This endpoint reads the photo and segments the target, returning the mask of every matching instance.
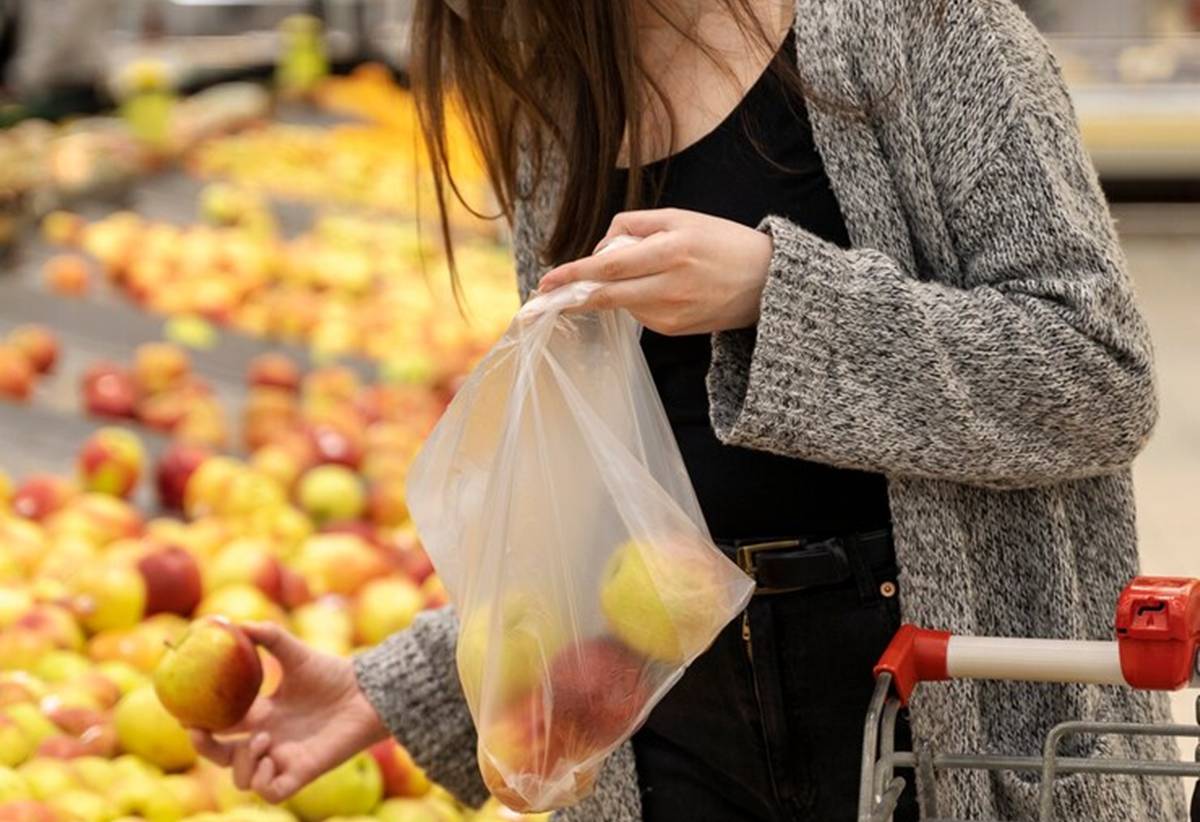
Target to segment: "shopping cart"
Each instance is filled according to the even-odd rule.
[[[1059,756],[1060,745],[1067,737],[1082,734],[1200,738],[1200,725],[1065,721],[1049,730],[1040,755],[1007,755],[898,751],[893,744],[898,716],[919,684],[960,678],[1121,685],[1150,690],[1172,690],[1200,686],[1200,579],[1136,577],[1118,598],[1115,642],[969,637],[904,625],[897,634],[875,668],[876,687],[865,724],[858,822],[890,822],[906,781],[895,770],[911,768],[920,791],[925,818],[939,819],[935,775],[938,771],[959,769],[1041,772],[1039,820],[1053,820],[1052,789],[1057,775],[1083,773],[1162,777],[1200,777],[1200,744],[1194,762],[1075,758]],[[1200,701],[1197,697],[1197,720],[1200,724]]]

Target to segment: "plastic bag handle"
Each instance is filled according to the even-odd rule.
[[[579,281],[567,285],[545,294],[538,294],[528,301],[518,312],[517,317],[522,320],[529,320],[547,313],[557,313],[584,305],[593,293],[601,287],[601,283],[594,281]],[[594,254],[597,256],[634,245],[641,239],[630,235],[617,235]]]

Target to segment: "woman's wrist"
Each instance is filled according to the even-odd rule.
[[[355,742],[360,750],[392,736],[390,730],[359,684],[353,665],[349,663],[346,667],[347,681],[341,711],[350,721],[351,727],[355,728]]]

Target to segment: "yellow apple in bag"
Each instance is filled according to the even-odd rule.
[[[722,607],[724,559],[712,555],[701,546],[631,540],[619,546],[609,560],[603,579],[600,596],[602,609],[611,630],[624,644],[650,658],[674,664],[682,663],[704,650],[722,626],[727,615]]]
[[[469,703],[477,707],[485,689],[498,704],[504,704],[531,691],[549,668],[550,662],[565,643],[564,630],[554,614],[531,595],[516,594],[506,599],[500,609],[501,624],[493,637],[491,618],[494,608],[486,604],[469,613],[463,621],[457,645],[457,662],[461,681]],[[499,644],[493,650],[492,641]]]

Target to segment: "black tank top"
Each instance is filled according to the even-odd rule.
[[[719,443],[710,422],[706,378],[712,360],[710,335],[667,337],[644,329],[641,344],[711,531],[720,540],[839,534],[874,530],[890,523],[886,481],[882,475],[849,470]],[[815,143],[804,100],[768,70],[748,92],[735,110],[711,132],[675,155],[646,167],[644,202],[650,207],[678,207],[728,219],[754,227],[769,215],[779,215],[842,247],[850,246],[847,230]],[[608,205],[613,216],[621,210],[628,172],[617,169],[616,194]],[[794,45],[790,36],[783,49],[794,56]]]

